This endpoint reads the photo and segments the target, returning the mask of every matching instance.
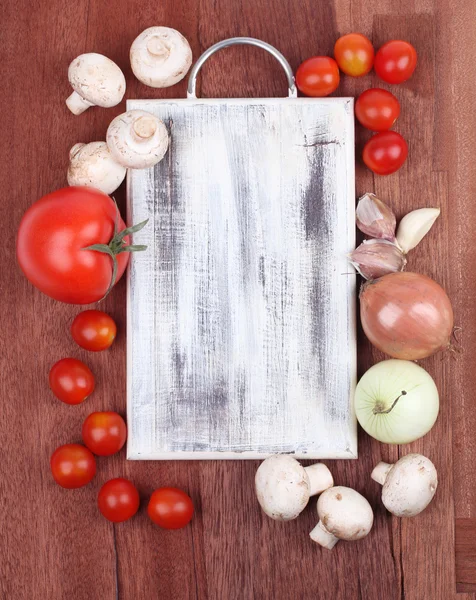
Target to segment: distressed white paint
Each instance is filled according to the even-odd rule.
[[[129,220],[136,223],[150,217],[150,224],[134,238],[135,243],[148,244],[149,251],[133,255],[129,277],[128,310],[128,457],[134,459],[256,458],[283,451],[301,458],[352,458],[357,456],[356,426],[351,399],[356,375],[355,314],[355,277],[349,274],[346,254],[355,247],[353,106],[352,99],[261,99],[253,100],[129,100],[127,108],[148,110],[163,120],[172,135],[168,154],[154,169],[128,172]]]

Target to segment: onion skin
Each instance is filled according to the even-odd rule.
[[[419,274],[407,272],[400,272],[386,275],[374,281],[370,281],[363,286],[360,295],[360,311],[362,326],[367,337],[374,346],[391,357],[408,360],[416,360],[425,358],[449,347],[454,324],[451,302],[442,287],[429,277]]]

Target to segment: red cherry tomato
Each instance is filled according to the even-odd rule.
[[[417,54],[415,49],[410,43],[400,40],[392,40],[383,45],[377,52],[375,57],[374,68],[379,78],[388,83],[395,84],[399,84],[409,79],[412,75],[416,67],[417,61]]]
[[[165,529],[178,529],[183,527],[189,523],[193,515],[194,509],[191,498],[184,492],[178,488],[170,487],[164,487],[155,490],[151,496],[148,506],[148,515],[154,523]]]
[[[385,131],[390,129],[400,114],[400,105],[396,97],[388,91],[378,88],[374,88],[364,91],[358,98],[355,105],[355,114],[360,123],[365,127],[373,131]]]
[[[72,489],[81,487],[86,485],[94,478],[96,471],[96,463],[93,454],[85,447],[79,444],[67,444],[56,449],[51,458],[50,465],[54,480],[63,488]]]
[[[408,152],[407,143],[401,135],[393,131],[385,131],[375,135],[365,144],[363,152],[363,159],[366,166],[376,174],[387,175],[396,171],[402,166],[406,159]]]
[[[139,494],[136,487],[129,480],[122,478],[116,478],[106,482],[101,488],[98,495],[98,506],[100,511],[105,518],[112,522],[122,522],[127,520],[134,516],[138,510],[140,502]]]
[[[339,38],[335,44],[334,51],[334,56],[340,69],[349,76],[359,77],[365,75],[371,70],[374,62],[374,49],[370,40],[364,35],[357,33],[350,33]]]
[[[112,243],[115,221],[117,217],[117,208],[110,197],[95,189],[84,187],[67,187],[46,195],[32,205],[25,214],[20,225],[17,242],[17,256],[21,269],[32,284],[45,294],[59,301],[76,304],[86,304],[98,301],[105,295],[111,282],[113,265],[110,256],[102,252],[83,249],[95,244],[107,244]],[[118,268],[116,282],[120,279],[127,265],[129,252],[117,253]],[[118,231],[125,229],[123,220],[118,218]],[[123,239],[127,245],[129,238]]]
[[[117,453],[124,445],[127,435],[127,428],[124,420],[117,412],[93,412],[84,421],[82,429],[82,437],[85,444],[94,454],[101,456],[108,456]]]
[[[110,316],[103,312],[98,310],[88,310],[78,314],[72,323],[71,330],[72,336],[75,342],[81,347],[87,350],[95,352],[102,351],[109,348],[112,344],[116,336],[117,329],[114,321]]]
[[[54,364],[49,373],[49,385],[55,396],[64,403],[72,405],[80,404],[94,391],[95,383],[94,375],[88,367],[84,363],[77,359],[73,358],[65,358]]]
[[[335,91],[339,84],[339,70],[336,61],[330,57],[322,56],[317,56],[305,60],[299,67],[296,74],[296,83],[299,90],[307,96],[318,97],[323,97],[328,95]]]

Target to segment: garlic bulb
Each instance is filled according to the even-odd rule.
[[[440,208],[421,208],[413,211],[404,216],[400,222],[397,233],[397,241],[404,253],[407,253],[418,245],[423,238],[429,231],[440,214]]]

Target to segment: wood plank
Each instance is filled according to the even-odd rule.
[[[476,518],[461,518],[455,520],[456,545],[455,549],[456,553],[456,570],[457,592],[467,592],[476,593]]]
[[[159,597],[239,600],[300,598],[367,599],[469,600],[469,594],[456,595],[456,591],[473,592],[476,480],[474,476],[476,417],[472,408],[476,379],[473,358],[476,347],[476,252],[470,232],[476,216],[476,170],[472,168],[476,130],[473,106],[476,95],[476,74],[472,61],[476,24],[473,1],[425,0],[336,0],[318,5],[308,0],[257,0],[253,2],[215,2],[211,0],[166,0],[158,5],[132,0],[67,4],[62,0],[33,4],[22,0],[3,4],[0,56],[3,90],[0,97],[3,131],[10,132],[7,144],[0,145],[0,217],[4,225],[0,365],[2,478],[0,482],[1,529],[0,594],[1,599],[95,600],[153,598]],[[377,460],[395,461],[400,451],[359,435],[359,460],[328,462],[339,484],[354,486],[368,497],[377,515],[371,536],[357,544],[339,543],[333,552],[325,552],[309,542],[308,533],[315,523],[315,503],[311,503],[298,520],[284,525],[265,518],[258,509],[252,486],[257,463],[134,463],[125,461],[125,453],[100,461],[96,481],[83,490],[66,492],[53,485],[47,458],[58,444],[78,440],[82,420],[91,410],[125,410],[125,287],[122,281],[103,306],[119,323],[119,337],[110,352],[92,357],[76,349],[68,334],[68,325],[79,309],[57,304],[33,290],[14,265],[14,231],[25,209],[42,194],[66,184],[67,151],[73,143],[104,138],[108,122],[124,109],[124,104],[109,110],[92,109],[74,118],[63,105],[69,93],[65,72],[69,61],[82,51],[104,52],[126,71],[129,98],[185,97],[185,83],[165,90],[148,89],[133,78],[127,61],[130,42],[142,29],[156,23],[174,26],[190,39],[195,57],[212,43],[234,35],[252,35],[276,45],[296,68],[301,60],[315,53],[330,53],[337,34],[359,29],[381,41],[399,33],[412,35],[422,58],[415,77],[394,91],[403,104],[397,128],[410,139],[410,158],[400,175],[377,179],[357,164],[357,192],[375,189],[386,199],[398,199],[398,212],[427,204],[435,195],[444,208],[441,219],[413,256],[411,265],[448,285],[465,352],[455,361],[426,360],[442,391],[442,410],[435,430],[412,448],[426,452],[439,468],[440,486],[434,502],[422,516],[408,522],[390,518],[381,505],[378,487],[368,476]],[[279,66],[262,51],[233,49],[218,54],[204,69],[200,93],[206,96],[280,96],[287,92]],[[52,398],[46,382],[50,364],[68,354],[85,359],[97,375],[98,389],[83,407],[66,407]],[[191,527],[179,532],[165,532],[154,527],[146,517],[147,498],[154,487],[168,484],[182,487],[191,493],[198,510]],[[139,485],[142,501],[141,511],[131,522],[114,527],[102,520],[94,507],[98,488],[109,477],[127,475]],[[355,81],[343,76],[339,94],[349,95],[377,82],[372,75]],[[361,373],[382,355],[372,351],[360,332],[359,369]],[[358,152],[368,135],[358,128]],[[123,188],[115,195],[123,209],[125,197]],[[456,570],[454,564],[454,532],[456,536]],[[18,40],[28,40],[18,52]]]

